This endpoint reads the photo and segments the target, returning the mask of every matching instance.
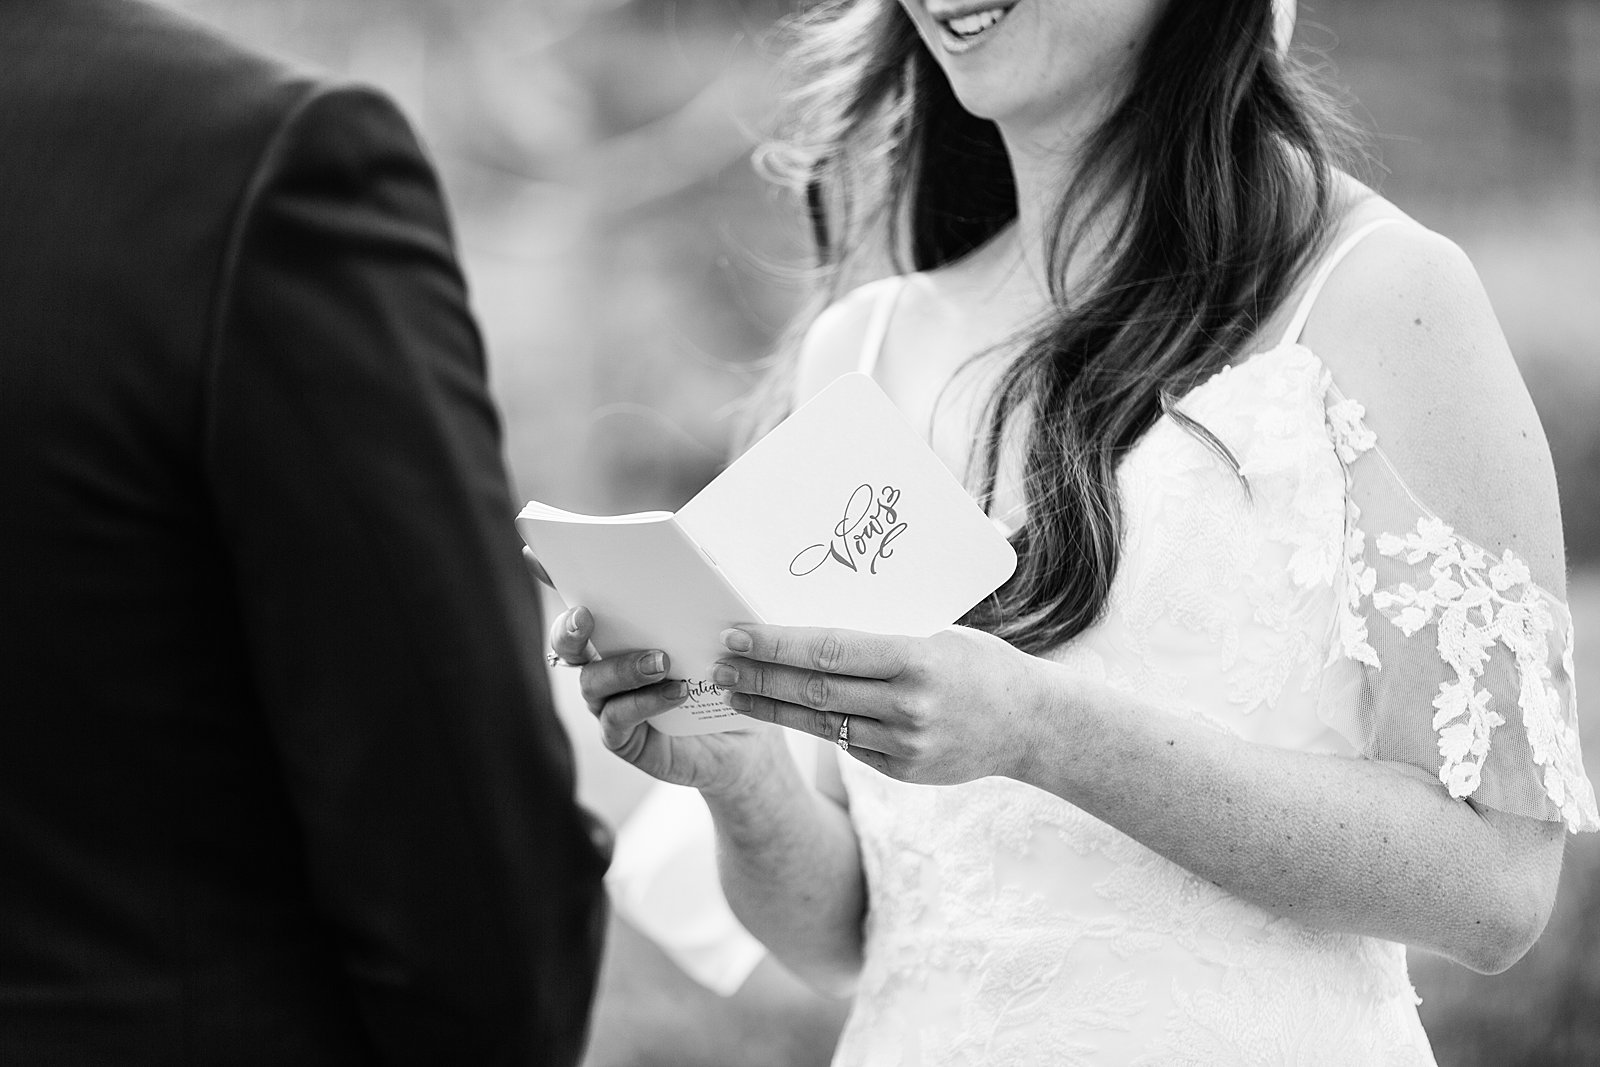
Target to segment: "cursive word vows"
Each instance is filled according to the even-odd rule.
[[[899,520],[898,505],[902,494],[899,489],[886,485],[879,491],[869,484],[862,484],[854,490],[846,504],[842,518],[836,523],[829,542],[811,545],[797,553],[790,563],[789,572],[798,577],[812,574],[831,560],[853,572],[859,572],[864,563],[868,574],[876,574],[879,562],[893,557],[894,543],[907,529],[907,523]]]

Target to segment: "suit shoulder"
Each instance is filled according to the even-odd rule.
[[[309,95],[327,81],[324,75],[249,46],[195,17],[145,0],[42,0],[37,4],[0,5],[0,54],[7,68],[0,76],[9,97],[23,112],[75,116],[84,136],[98,142],[101,152],[118,150],[124,140],[139,139],[156,169],[165,162],[186,163],[201,153],[215,163],[259,145]]]
[[[269,95],[320,80],[316,71],[285,56],[275,55],[235,37],[223,28],[189,14],[143,0],[79,0],[75,5],[84,23],[77,29],[86,44],[92,43],[98,55],[105,57],[105,74],[121,82],[136,84],[143,79],[194,88],[205,87],[249,95],[251,90]],[[209,101],[197,98],[190,103],[196,114],[205,114]]]
[[[333,173],[344,172],[358,177],[377,159],[403,157],[421,161],[422,148],[408,120],[389,96],[377,88],[357,83],[323,81],[308,86],[285,115],[280,128],[280,151],[285,157]]]

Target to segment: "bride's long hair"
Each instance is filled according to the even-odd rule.
[[[1335,154],[1350,142],[1338,110],[1275,45],[1273,0],[1179,0],[1166,4],[1132,73],[1127,94],[1090,137],[1048,243],[1052,310],[1021,342],[999,379],[974,456],[972,483],[985,509],[994,502],[1002,437],[1011,425],[1024,425],[1025,522],[1012,537],[1020,561],[1015,577],[964,619],[1034,653],[1056,646],[1092,624],[1104,607],[1119,562],[1121,522],[1115,475],[1119,462],[1176,397],[1238,355],[1291,290],[1332,229],[1338,211]],[[815,307],[796,324],[790,350],[817,313],[850,286],[885,271],[926,270],[958,260],[1011,224],[1017,211],[1011,168],[996,126],[965,111],[896,0],[824,0],[796,23],[799,82],[784,139],[766,153],[767,166],[804,194],[820,264]],[[1076,292],[1065,290],[1066,267],[1091,219],[1102,229],[1110,218],[1110,237],[1098,266]],[[1189,424],[1228,461],[1233,457],[1200,427]]]

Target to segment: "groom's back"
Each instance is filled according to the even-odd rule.
[[[576,1055],[593,968],[597,860],[570,803],[571,767],[537,672],[517,665],[538,641],[536,614],[505,560],[515,557],[479,360],[425,166],[409,142],[358,159],[361,139],[405,141],[403,126],[374,94],[326,90],[164,12],[129,0],[36,0],[0,4],[0,750],[0,1063],[356,1063],[378,1058],[526,1060],[535,1044],[561,1063]],[[408,492],[453,528],[388,529],[384,493]],[[435,544],[451,544],[457,569],[398,592],[397,573],[433,556]],[[349,115],[356,147],[311,111]],[[413,329],[403,319],[420,301],[442,322]],[[384,438],[386,418],[415,431]]]
[[[142,5],[107,2],[0,4],[0,344],[0,545],[5,557],[0,608],[0,928],[0,1048],[69,1039],[90,1056],[155,1063],[154,1048],[180,1048],[185,1007],[207,1014],[209,999],[270,976],[270,995],[327,998],[328,965],[292,890],[294,835],[284,806],[261,803],[274,775],[265,745],[248,743],[239,633],[221,621],[229,591],[219,543],[196,490],[204,334],[232,207],[295,84]],[[342,1016],[285,1003],[269,1009],[336,1029]],[[353,1033],[316,1035],[358,1049]],[[209,964],[174,957],[190,952],[216,955]],[[244,959],[267,975],[237,972]]]

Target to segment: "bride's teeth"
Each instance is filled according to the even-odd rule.
[[[999,21],[1004,13],[1001,9],[991,9],[950,20],[948,24],[952,32],[961,37],[973,36],[991,27]]]
[[[951,19],[939,19],[939,23],[949,35],[965,42],[974,38],[995,27],[1006,15],[1011,13],[1011,3],[1002,3],[980,11],[971,11],[967,14],[960,14]]]

